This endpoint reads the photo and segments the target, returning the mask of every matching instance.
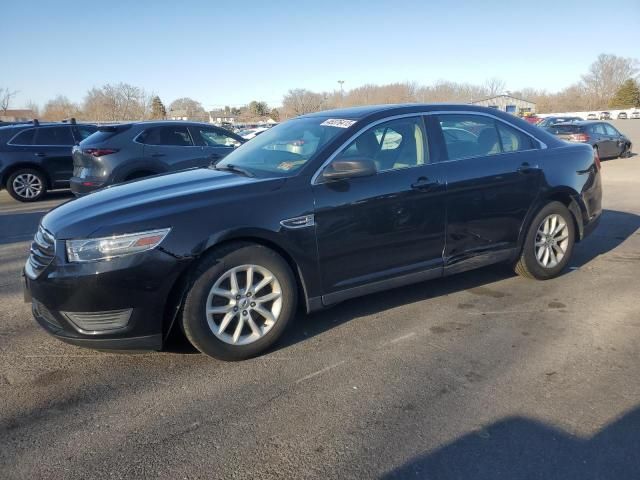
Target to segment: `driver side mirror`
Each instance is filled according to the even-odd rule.
[[[342,180],[350,178],[372,176],[377,173],[377,168],[375,162],[371,159],[364,157],[358,157],[360,158],[355,158],[335,160],[323,171],[322,178],[328,181]]]

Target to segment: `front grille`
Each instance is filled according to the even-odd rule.
[[[27,264],[27,272],[31,278],[37,278],[42,272],[53,260],[55,253],[55,238],[40,225],[31,246],[30,255]]]

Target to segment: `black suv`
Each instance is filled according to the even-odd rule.
[[[31,202],[41,199],[48,189],[68,188],[73,166],[71,152],[73,145],[86,138],[97,130],[97,126],[89,124],[77,124],[73,118],[70,122],[58,123],[47,123],[35,121],[0,127],[0,188],[4,187],[14,199],[24,202]]]
[[[71,190],[78,197],[95,190],[110,185],[166,172],[205,166],[220,160],[247,140],[229,131],[204,123],[177,121],[147,121],[132,123],[103,126],[99,127],[97,132],[73,149],[74,172],[71,181]]]

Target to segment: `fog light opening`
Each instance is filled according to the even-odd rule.
[[[132,309],[123,309],[119,310],[96,312],[61,312],[78,331],[85,334],[94,334],[107,333],[125,328],[128,324],[132,313]]]

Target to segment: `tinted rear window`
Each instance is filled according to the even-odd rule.
[[[583,127],[576,125],[555,125],[552,127],[556,134],[570,134],[582,132],[584,131]]]
[[[127,130],[131,127],[131,124],[123,124],[125,125],[108,126],[98,127],[98,130],[94,133],[88,136],[84,141],[87,145],[88,143],[95,144],[103,142]]]

